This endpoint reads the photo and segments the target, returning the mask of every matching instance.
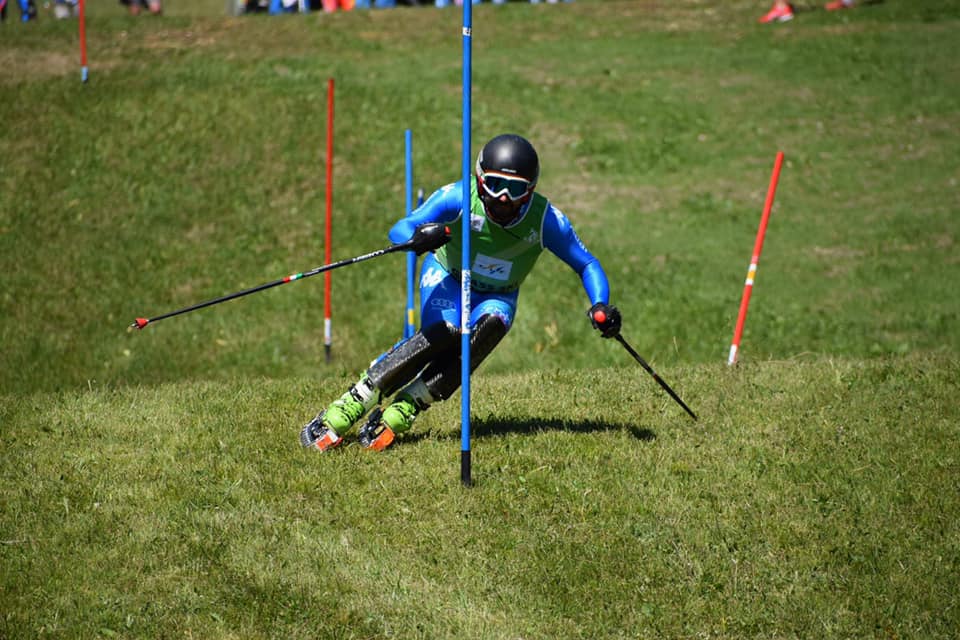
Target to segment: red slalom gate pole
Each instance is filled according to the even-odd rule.
[[[769,217],[771,212],[784,156],[783,152],[779,151],[776,156],[770,183],[753,251],[751,262],[749,266],[737,320],[733,339],[728,358],[728,366],[736,363],[749,303],[761,253]]]
[[[78,9],[79,13],[78,17],[80,46],[81,68],[81,79],[84,84],[88,81],[88,69],[87,62],[86,39],[85,14],[85,0],[79,0]]]
[[[328,78],[328,85],[327,108],[328,106],[326,153],[326,208],[325,231],[325,261],[328,265],[331,261],[332,249],[332,191],[333,169],[333,128],[334,106],[334,78]],[[329,364],[331,358],[332,336],[331,272],[326,272],[325,277],[324,344],[326,360]]]

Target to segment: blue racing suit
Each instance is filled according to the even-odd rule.
[[[475,181],[471,180],[471,261],[470,326],[474,326],[481,316],[488,314],[499,316],[508,330],[512,325],[518,302],[520,284],[532,269],[540,251],[546,248],[579,275],[591,305],[609,302],[609,283],[600,261],[588,251],[563,213],[540,194],[535,194],[521,210],[517,220],[503,228],[489,219],[477,194]],[[440,222],[452,227],[451,242],[433,254],[428,254],[422,266],[420,279],[421,327],[427,327],[442,320],[459,327],[462,304],[460,293],[461,238],[463,218],[461,181],[438,189],[416,210],[396,223],[389,231],[389,240],[401,244],[411,238],[416,227],[427,222]]]

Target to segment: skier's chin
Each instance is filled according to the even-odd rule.
[[[507,203],[495,202],[485,202],[487,216],[491,221],[501,226],[506,226],[516,221],[522,204],[511,202]]]

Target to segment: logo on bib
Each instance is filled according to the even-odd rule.
[[[446,275],[442,270],[431,268],[422,274],[421,279],[421,287],[434,287],[442,281]]]
[[[492,279],[503,281],[509,280],[510,275],[513,263],[511,262],[477,253],[471,270],[476,274]]]

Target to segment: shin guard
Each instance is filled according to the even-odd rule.
[[[435,401],[446,400],[461,386],[461,358],[458,350],[455,357],[431,363],[423,373],[421,377]],[[501,318],[492,314],[482,316],[473,328],[470,344],[470,368],[472,373],[479,365],[493,350],[505,336],[508,330],[505,324]]]
[[[451,354],[449,358],[440,358],[445,361],[454,357],[455,349],[460,333],[458,329],[451,324],[444,322],[438,322],[418,332],[408,339],[400,343],[370,367],[367,373],[371,382],[385,396],[392,394],[418,374],[424,366],[447,353]]]

